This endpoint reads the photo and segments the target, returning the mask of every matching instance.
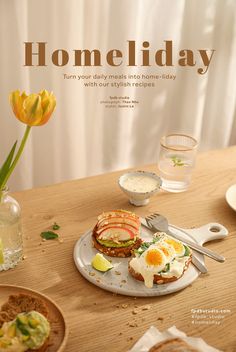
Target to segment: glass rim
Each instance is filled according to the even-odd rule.
[[[172,134],[165,135],[161,137],[160,144],[163,148],[170,150],[177,151],[189,151],[193,150],[197,148],[198,144],[197,140],[193,137],[189,135],[185,134],[176,133],[172,133]],[[173,137],[175,136],[186,137],[190,139],[194,142],[194,145],[190,147],[187,146],[183,148],[183,146],[181,149],[177,147],[172,147],[167,145],[164,140],[169,137]]]

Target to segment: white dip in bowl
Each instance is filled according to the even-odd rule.
[[[145,205],[149,202],[149,198],[157,192],[159,191],[161,184],[161,178],[154,173],[143,171],[136,171],[134,172],[129,172],[123,175],[119,178],[118,183],[123,192],[129,197],[130,203],[139,206]]]

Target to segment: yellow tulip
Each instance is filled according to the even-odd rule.
[[[21,94],[19,90],[15,90],[17,91],[12,92],[9,97],[11,106],[16,117],[22,122],[30,126],[37,126],[44,125],[49,119],[56,105],[56,101],[55,97],[52,92],[50,93],[46,90],[41,91],[37,94],[32,94],[28,95],[24,92]]]
[[[30,94],[28,97],[24,91],[21,95],[19,89],[10,94],[9,98],[11,106],[16,117],[22,122],[26,124],[25,132],[19,147],[17,151],[17,141],[15,142],[3,164],[0,168],[0,200],[1,202],[2,192],[4,189],[9,178],[14,170],[19,159],[23,151],[30,132],[32,126],[39,126],[45,124],[49,119],[55,108],[56,104],[56,100],[54,95],[46,90],[41,91],[37,94]]]

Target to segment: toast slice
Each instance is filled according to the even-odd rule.
[[[159,275],[155,274],[153,277],[153,283],[156,284],[160,285],[161,284],[165,284],[176,281],[177,280],[181,278],[191,262],[191,258],[190,256],[186,263],[181,276],[179,277],[174,276],[170,277],[163,277],[160,273]],[[141,273],[135,272],[135,270],[129,264],[128,266],[128,270],[129,272],[134,278],[135,279],[139,281],[144,281],[144,279]]]

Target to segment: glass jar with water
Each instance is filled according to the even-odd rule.
[[[16,266],[18,262],[22,259],[23,253],[23,244],[21,226],[21,211],[20,207],[18,203],[13,197],[8,194],[8,188],[4,188],[6,189],[0,190],[0,271],[7,270]]]
[[[160,176],[162,180],[162,189],[171,192],[182,192],[187,190],[190,184],[193,168],[194,170],[196,155],[197,147],[197,143],[196,139],[190,136],[183,134],[170,134],[161,138],[160,145],[160,152],[159,156],[158,167],[160,172]]]

